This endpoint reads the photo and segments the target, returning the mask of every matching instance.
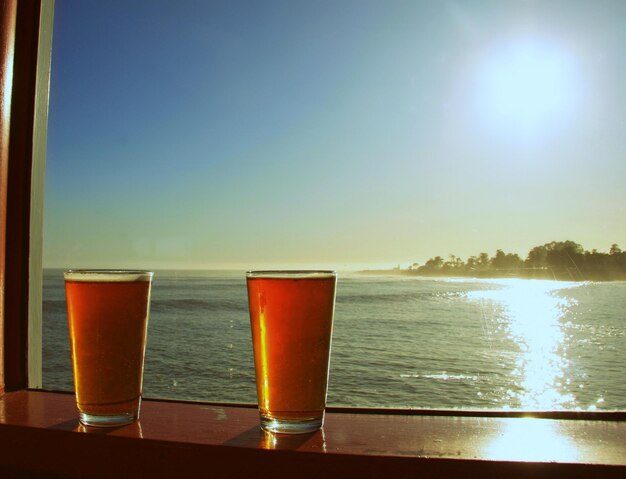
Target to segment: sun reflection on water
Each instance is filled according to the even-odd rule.
[[[555,292],[567,288],[574,287],[578,284],[557,281],[505,279],[496,282],[502,289],[483,291],[476,291],[469,293],[469,299],[493,301],[502,308],[505,328],[509,337],[515,342],[520,351],[515,368],[512,372],[518,387],[518,391],[509,391],[509,395],[519,401],[521,407],[525,409],[544,410],[569,409],[575,407],[575,396],[561,392],[568,380],[564,373],[568,365],[565,336],[561,321],[565,312],[574,300],[558,296]]]

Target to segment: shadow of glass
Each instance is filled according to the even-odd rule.
[[[325,451],[326,447],[325,438],[323,430],[304,434],[277,434],[263,431],[260,427],[254,427],[222,443],[223,445],[241,447],[251,447],[272,450],[298,450],[306,447],[307,450]]]

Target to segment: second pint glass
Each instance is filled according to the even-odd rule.
[[[334,271],[252,271],[247,273],[248,300],[253,343],[257,390],[262,430],[280,433],[304,433],[317,430],[323,425],[327,388],[337,275]]]

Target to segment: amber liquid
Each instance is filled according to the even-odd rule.
[[[141,396],[150,289],[150,281],[106,282],[66,281],[66,293],[76,395],[79,410],[84,413],[96,415],[111,415],[138,411]]]
[[[261,414],[270,418],[293,420],[305,420],[321,417],[325,408],[334,306],[336,277],[312,278],[257,278],[248,278],[248,294],[259,407]]]

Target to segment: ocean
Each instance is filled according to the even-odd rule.
[[[328,396],[328,405],[355,407],[534,410],[626,410],[626,282],[573,282],[515,279],[422,278],[413,276],[340,273],[337,289]],[[257,403],[244,272],[228,271],[156,271],[153,284],[144,378],[144,397],[242,403]],[[43,387],[54,390],[73,390],[71,361],[62,271],[47,269],[44,273],[43,330]]]

